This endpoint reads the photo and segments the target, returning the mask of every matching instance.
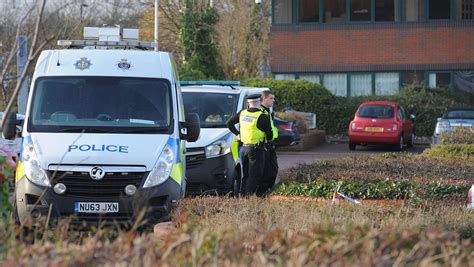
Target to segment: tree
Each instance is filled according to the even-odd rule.
[[[179,46],[178,38],[179,32],[179,21],[181,6],[180,1],[176,0],[160,0],[159,31],[159,50],[172,52],[178,59],[182,57],[182,50]],[[139,21],[139,26],[141,39],[148,41],[154,41],[154,24],[155,16],[153,7],[149,7],[143,14]]]
[[[189,68],[201,72],[209,79],[220,79],[223,77],[223,73],[218,63],[218,54],[217,35],[214,28],[219,19],[219,15],[217,9],[214,7],[207,7],[203,10],[199,10],[192,2],[191,0],[186,0],[186,3],[183,14],[180,21],[180,32],[179,39],[183,49],[184,58],[182,68]],[[182,78],[186,79],[183,74],[185,74],[181,70]]]
[[[258,6],[254,4],[254,0],[227,0],[227,6],[220,11],[221,19],[216,26],[219,38],[219,63],[228,79],[240,80],[256,76],[260,67],[264,64],[268,64],[269,54],[270,13],[271,7],[270,1],[263,1],[262,5]]]

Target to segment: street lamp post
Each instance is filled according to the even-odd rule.
[[[158,29],[159,25],[158,21],[159,13],[159,0],[155,0],[155,28],[154,37],[154,41],[156,45],[155,47],[155,51],[159,51],[158,44]]]
[[[89,5],[83,3],[83,4],[80,5],[80,17],[81,21],[83,17],[83,9],[84,7],[88,7]]]

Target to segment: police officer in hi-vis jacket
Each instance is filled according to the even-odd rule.
[[[265,155],[265,159],[264,176],[262,182],[257,192],[257,195],[262,196],[269,192],[274,185],[278,172],[278,166],[277,157],[273,141],[278,137],[278,128],[274,124],[274,114],[271,110],[274,104],[275,96],[273,92],[267,90],[262,92],[261,99],[261,105],[263,113],[269,116],[271,126],[273,134],[272,139],[268,139],[266,144]]]
[[[237,137],[243,144],[240,154],[242,162],[243,171],[241,187],[241,194],[245,196],[253,195],[260,191],[259,188],[262,184],[264,175],[265,159],[265,143],[269,140],[274,139],[269,117],[262,112],[260,101],[261,94],[255,94],[247,97],[248,104],[248,108],[242,110],[227,121],[227,126]],[[240,126],[240,133],[235,126],[238,122]]]

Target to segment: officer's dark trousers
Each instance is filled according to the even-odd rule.
[[[243,174],[242,179],[241,192],[243,196],[247,196],[256,194],[258,189],[262,182],[263,178],[265,157],[265,152],[263,146],[251,146],[243,145],[241,151],[241,155],[243,167]]]
[[[278,166],[277,157],[274,145],[272,144],[268,144],[270,145],[266,145],[264,171],[263,178],[262,182],[259,187],[257,193],[258,196],[263,196],[274,186],[275,182],[278,172]]]

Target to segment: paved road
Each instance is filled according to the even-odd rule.
[[[326,143],[308,151],[300,152],[291,152],[277,151],[279,167],[282,170],[295,166],[302,163],[310,163],[316,160],[327,160],[336,159],[348,156],[365,156],[379,153],[394,152],[394,150],[389,147],[371,146],[363,147],[358,145],[355,151],[350,151],[347,143]],[[430,146],[424,145],[416,145],[412,148],[405,151],[412,153],[420,153]]]

